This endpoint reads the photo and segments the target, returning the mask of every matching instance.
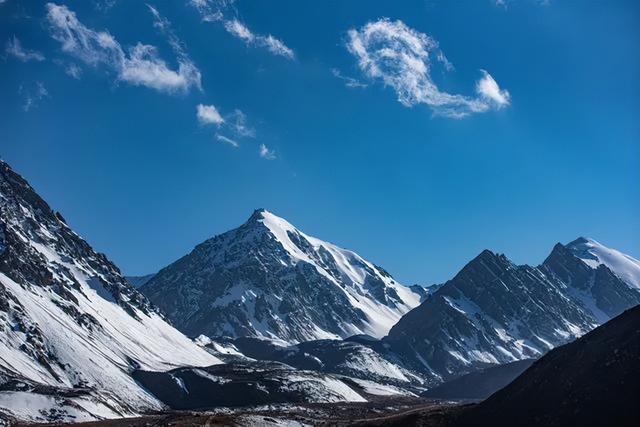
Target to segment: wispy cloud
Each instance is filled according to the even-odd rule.
[[[514,2],[516,1],[514,0],[491,0],[491,2],[497,6],[502,7],[506,10],[507,10],[509,5]],[[537,4],[541,6],[549,6],[551,2],[549,1],[551,0],[530,0],[531,3]]]
[[[82,74],[82,70],[78,65],[71,63],[65,67],[65,73],[75,79],[80,79]]]
[[[246,117],[245,113],[238,109],[236,109],[232,112],[225,116],[225,121],[229,129],[239,136],[242,137],[254,138],[256,136],[255,129],[250,126]]]
[[[483,75],[476,85],[477,96],[473,97],[449,93],[440,90],[433,80],[431,74],[432,67],[438,63],[447,71],[454,68],[445,56],[434,39],[407,26],[401,21],[392,21],[387,18],[368,23],[360,29],[352,29],[348,31],[347,49],[357,60],[357,64],[366,77],[374,81],[379,81],[395,90],[399,103],[409,107],[419,104],[424,104],[430,107],[435,114],[455,118],[461,118],[473,113],[478,113],[500,108],[508,105],[510,101],[508,92],[501,89],[493,78],[486,71],[481,70]]]
[[[19,85],[18,92],[23,98],[23,105],[22,107],[23,111],[28,112],[35,108],[43,98],[49,97],[49,94],[46,88],[42,82],[38,81],[33,89],[29,89],[23,85]]]
[[[218,134],[218,132],[215,136],[218,141],[228,144],[235,148],[237,148],[239,147],[239,143],[236,141],[221,134]]]
[[[255,46],[264,48],[275,55],[284,57],[288,59],[295,59],[295,52],[290,48],[281,40],[270,34],[265,35],[255,33],[245,24],[235,17],[227,19],[227,15],[234,13],[229,11],[234,2],[230,0],[189,0],[189,4],[195,8],[199,13],[203,21],[210,22],[221,22],[228,33],[241,40],[248,46]]]
[[[276,159],[276,155],[274,151],[270,149],[264,144],[260,144],[259,149],[259,156],[267,160],[272,160]]]
[[[339,69],[333,68],[332,67],[331,72],[335,77],[344,81],[345,86],[349,87],[350,88],[366,88],[368,85],[352,77],[342,75],[342,74]]]
[[[235,0],[190,0],[187,2],[198,11],[203,21],[208,22],[218,22],[224,20],[224,11],[230,8],[233,4]]]
[[[196,107],[196,117],[200,125],[205,126],[215,126],[220,130],[232,135],[233,138],[226,136],[218,131],[215,136],[217,140],[227,143],[235,147],[239,146],[238,138],[255,138],[255,130],[249,125],[245,113],[237,109],[223,116],[217,108],[213,105],[198,104]]]
[[[234,19],[225,22],[224,26],[227,31],[228,32],[235,37],[240,39],[248,43],[252,43],[255,41],[255,37],[253,33],[242,23],[236,19]]]
[[[47,18],[50,25],[52,37],[60,43],[63,51],[94,67],[103,66],[117,75],[118,80],[134,85],[143,86],[167,93],[186,93],[193,87],[201,90],[201,74],[195,65],[184,55],[178,54],[178,70],[171,69],[159,55],[155,46],[138,43],[125,52],[118,41],[108,31],[96,31],[87,27],[78,20],[76,14],[65,6],[52,3],[47,3]]]
[[[235,19],[225,21],[224,28],[233,36],[243,41],[248,45],[254,45],[266,48],[272,54],[285,57],[292,60],[295,56],[294,52],[280,40],[270,35],[265,35],[255,34],[243,23],[236,19]]]
[[[213,124],[219,126],[225,122],[221,115],[217,109],[214,105],[207,105],[199,104],[196,106],[197,114],[197,118],[200,123],[205,125],[209,124]]]
[[[18,59],[23,62],[34,61],[42,61],[46,58],[42,53],[34,50],[24,49],[19,39],[15,35],[7,41],[5,48],[5,52],[10,55]]]

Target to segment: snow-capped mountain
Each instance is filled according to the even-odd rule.
[[[383,341],[401,356],[407,367],[422,371],[434,384],[489,364],[506,363],[540,356],[555,347],[573,340],[629,308],[640,303],[640,295],[603,264],[594,268],[574,255],[571,247],[557,244],[543,264],[537,267],[515,265],[504,256],[486,250],[470,262],[454,277],[398,322]]]
[[[605,265],[614,273],[630,286],[640,290],[640,261],[630,256],[605,246],[592,239],[581,237],[567,244],[567,248],[577,257],[590,267],[595,269],[600,265]]]
[[[332,339],[359,334],[367,334],[377,337],[383,337],[403,314],[419,304],[421,297],[419,293],[398,283],[383,269],[365,260],[357,254],[305,234],[286,221],[261,208],[255,211],[248,221],[240,227],[203,242],[189,254],[160,271],[139,289],[162,309],[179,329],[191,336],[199,335],[240,337],[248,336],[278,339],[291,343],[319,339]]]
[[[76,421],[138,414],[144,410],[161,409],[163,404],[135,381],[129,374],[136,369],[163,371],[186,365],[207,366],[219,363],[218,359],[202,349],[165,321],[150,302],[124,280],[119,271],[104,255],[96,252],[80,237],[69,228],[62,217],[47,205],[21,176],[17,175],[5,162],[0,162],[0,391],[0,413],[37,421],[49,420]]]

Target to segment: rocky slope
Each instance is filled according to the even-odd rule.
[[[515,265],[504,256],[486,250],[469,263],[451,280],[446,283],[418,307],[407,314],[394,327],[383,341],[402,357],[404,364],[411,369],[420,370],[435,384],[489,365],[539,357],[554,347],[572,341],[630,307],[640,303],[640,294],[604,265],[591,266],[573,254],[571,248],[558,244],[543,264],[537,267]]]
[[[424,295],[399,284],[383,269],[365,260],[355,253],[304,234],[286,221],[262,209],[254,212],[247,222],[240,227],[203,242],[189,254],[161,270],[139,289],[163,310],[179,329],[191,336],[263,337],[293,343],[318,339],[333,339],[364,333],[381,338],[409,310],[418,305]]]
[[[211,365],[220,362],[168,324],[149,301],[126,282],[116,267],[102,254],[96,252],[66,224],[61,215],[54,212],[23,178],[17,174],[4,162],[0,162],[0,413],[31,420],[84,420],[132,415],[144,410],[163,408],[162,403],[139,385],[129,374],[135,369],[166,370],[186,365]]]

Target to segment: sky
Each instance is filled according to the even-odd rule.
[[[36,189],[96,249],[107,254],[127,275],[152,273],[190,251],[199,242],[242,224],[256,208],[265,208],[291,222],[306,233],[353,250],[391,273],[402,283],[438,284],[452,277],[467,262],[485,248],[505,254],[518,264],[542,262],[555,243],[586,236],[640,258],[640,3],[636,1],[485,0],[471,1],[320,1],[176,0],[172,1],[60,0],[53,2],[0,0],[0,155]]]

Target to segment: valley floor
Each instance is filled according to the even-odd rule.
[[[250,427],[259,426],[266,427],[285,426],[289,427],[308,426],[336,426],[365,425],[377,426],[412,425],[414,420],[425,426],[447,426],[452,414],[469,405],[462,402],[430,400],[418,398],[396,397],[385,397],[372,402],[316,404],[274,405],[262,407],[238,409],[218,409],[210,411],[175,411],[154,414],[133,418],[108,420],[69,425],[88,427],[194,426],[243,426]],[[43,427],[61,424],[35,424],[34,426]],[[30,424],[19,424],[15,427],[33,426]]]

